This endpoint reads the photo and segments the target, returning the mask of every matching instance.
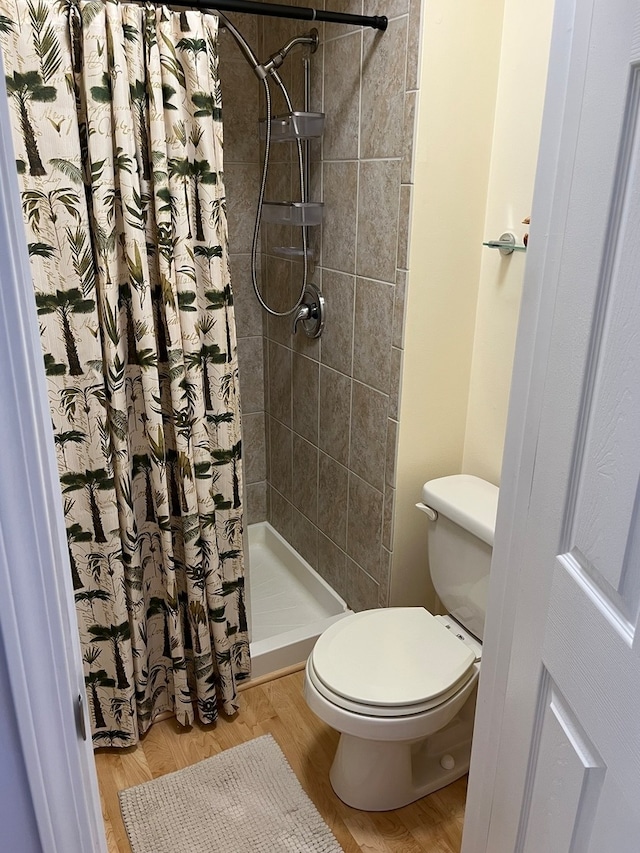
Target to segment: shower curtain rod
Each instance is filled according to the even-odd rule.
[[[169,0],[169,5],[174,7],[213,11],[217,9],[223,12],[233,12],[294,19],[325,22],[361,26],[366,26],[383,31],[387,28],[388,20],[386,16],[371,16],[359,15],[323,10],[270,3],[255,2],[255,0],[208,0],[199,3],[199,0]]]

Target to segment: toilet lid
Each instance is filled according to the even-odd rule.
[[[448,693],[454,685],[460,685],[471,672],[475,659],[473,651],[424,608],[386,608],[359,612],[334,623],[319,638],[311,654],[313,668],[317,677],[331,692],[358,704],[392,708],[422,704]]]

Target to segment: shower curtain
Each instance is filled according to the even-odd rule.
[[[230,715],[237,710],[236,685],[250,669],[245,610],[242,541],[241,443],[235,327],[228,267],[227,229],[222,164],[222,129],[216,17],[197,12],[175,13],[164,7],[92,0],[0,0],[0,31],[23,207],[48,386],[95,746],[130,746],[161,712],[173,711],[181,724],[215,721],[219,707]]]

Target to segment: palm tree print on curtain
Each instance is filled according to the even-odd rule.
[[[61,488],[95,746],[130,746],[161,712],[172,710],[182,724],[215,721],[219,708],[232,715],[237,709],[236,684],[249,674],[242,546],[241,442],[233,298],[229,281],[216,16],[123,3],[69,0],[0,0],[0,29],[24,215],[60,473]]]

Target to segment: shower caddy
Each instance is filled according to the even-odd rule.
[[[310,184],[309,151],[310,140],[321,138],[324,130],[324,113],[310,111],[310,63],[308,57],[304,57],[304,107],[302,111],[294,110],[289,100],[289,113],[264,118],[260,123],[260,137],[266,144],[273,143],[294,142],[298,145],[300,165],[300,201],[264,201],[259,206],[258,215],[264,223],[302,228],[301,246],[273,246],[269,249],[274,255],[289,259],[301,258],[305,267],[300,297],[291,310],[282,313],[293,316],[291,331],[295,335],[300,322],[305,334],[312,338],[319,337],[322,333],[325,321],[325,301],[318,288],[307,280],[309,262],[312,256],[308,239],[308,227],[321,225],[324,206],[322,202],[310,201],[308,189]],[[316,51],[319,39],[318,32],[315,28],[310,31],[311,52]],[[275,53],[270,60],[274,65],[270,72],[278,67],[280,55]]]
[[[276,256],[292,259],[306,255],[305,262],[310,261],[312,254],[308,247],[307,228],[321,224],[324,206],[322,202],[308,201],[309,173],[309,140],[321,137],[324,129],[324,113],[309,111],[309,62],[306,57],[303,61],[305,72],[305,109],[301,111],[292,110],[287,114],[270,117],[271,142],[295,142],[302,144],[303,178],[301,185],[301,201],[264,201],[262,207],[262,221],[266,223],[301,227],[303,231],[302,247],[294,246],[273,246],[270,251]],[[296,334],[299,322],[308,337],[315,338],[321,336],[325,322],[325,300],[316,286],[305,279],[301,300],[293,310],[292,334]],[[265,140],[267,133],[267,119],[260,121],[260,137]]]

